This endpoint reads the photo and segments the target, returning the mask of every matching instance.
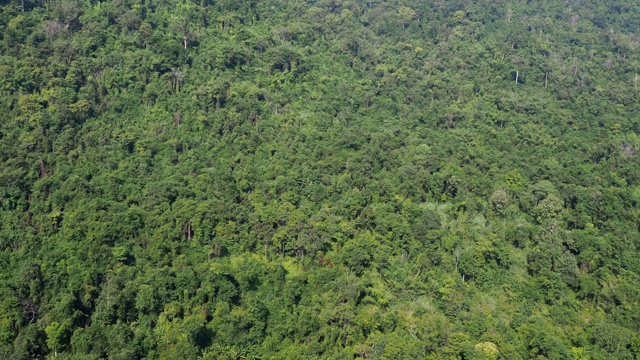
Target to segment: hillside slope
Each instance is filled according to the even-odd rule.
[[[635,1],[396,1],[167,0],[63,1],[0,1],[0,303],[0,358],[123,359],[497,359],[633,359],[640,356],[640,127],[639,110],[640,8]]]

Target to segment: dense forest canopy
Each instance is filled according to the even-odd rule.
[[[640,3],[632,0],[448,0],[114,0],[1,0],[0,5],[0,333],[0,359],[126,359],[636,359],[640,357]]]

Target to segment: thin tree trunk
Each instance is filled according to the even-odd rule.
[[[547,88],[548,78],[548,72],[546,72],[545,75],[545,88]]]
[[[47,174],[45,166],[43,161],[41,160],[39,160],[39,166],[40,174],[40,178],[43,178],[47,176]]]

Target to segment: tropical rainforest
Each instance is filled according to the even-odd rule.
[[[65,0],[0,0],[0,359],[639,359],[640,353],[640,4],[635,0]]]

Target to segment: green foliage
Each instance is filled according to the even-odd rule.
[[[36,1],[0,3],[0,192],[0,358],[15,359],[296,359],[537,358],[566,359],[640,358],[640,237],[640,140],[638,78],[640,8],[632,1],[592,2],[392,1]]]

